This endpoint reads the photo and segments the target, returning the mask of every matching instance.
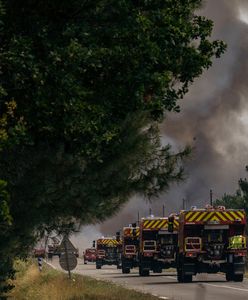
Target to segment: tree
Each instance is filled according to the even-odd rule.
[[[215,201],[215,205],[222,205],[226,207],[226,208],[243,209],[244,209],[246,213],[247,223],[248,221],[248,183],[246,178],[242,179],[240,179],[238,183],[239,184],[239,188],[234,195],[230,195],[226,194],[220,199],[218,199]],[[248,168],[246,165],[246,169],[248,172]]]
[[[10,209],[13,220],[13,233],[21,227],[23,236],[31,238],[34,231],[44,226],[52,227],[62,223],[76,220],[86,223],[104,219],[117,210],[134,193],[142,193],[148,198],[168,189],[169,184],[183,178],[182,161],[189,153],[188,148],[173,154],[169,146],[161,146],[158,125],[168,111],[180,111],[177,100],[183,98],[193,80],[210,66],[214,57],[219,57],[226,47],[222,41],[210,41],[213,22],[193,13],[201,4],[201,0],[130,0],[64,1],[26,0],[22,1],[0,0],[0,117],[3,121],[0,125],[4,137],[1,141],[0,177],[7,181],[10,195]]]
[[[9,242],[9,235],[8,235],[12,222],[12,218],[10,214],[9,207],[9,196],[6,190],[7,183],[1,180],[0,181],[0,238],[1,242],[0,253],[0,294],[8,291],[12,287],[10,284],[6,283],[6,279],[12,278],[14,272],[12,266],[12,258],[10,253],[8,253],[10,243]]]

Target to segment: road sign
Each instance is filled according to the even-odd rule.
[[[77,264],[77,259],[75,255],[71,253],[62,253],[60,256],[59,261],[61,268],[62,268],[67,271],[70,271],[76,268]]]
[[[68,238],[69,237],[64,237],[59,247],[58,246],[58,251],[61,253],[65,253],[67,251],[70,253],[75,253],[77,250],[72,243]]]

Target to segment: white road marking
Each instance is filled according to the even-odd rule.
[[[168,300],[169,298],[165,296],[159,296],[156,294],[151,294],[154,296],[159,298],[160,299]]]
[[[52,264],[46,261],[44,261],[44,262],[54,269],[57,270],[57,268]]]
[[[175,277],[170,276],[166,276],[166,278],[168,278],[176,280],[178,279]]]
[[[248,292],[248,289],[238,288],[225,285],[216,285],[202,282],[205,284],[203,285],[207,285],[219,288],[227,288],[236,290]]]

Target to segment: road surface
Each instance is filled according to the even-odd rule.
[[[90,276],[97,279],[110,281],[138,291],[155,295],[162,299],[181,300],[244,300],[248,299],[248,279],[244,279],[243,283],[226,282],[225,277],[221,274],[200,274],[193,278],[193,283],[177,283],[176,274],[173,270],[169,272],[164,272],[161,274],[152,274],[148,277],[140,277],[138,273],[138,269],[131,270],[131,274],[124,274],[114,266],[103,266],[101,270],[96,270],[95,264],[90,264],[84,265],[82,259],[78,259],[78,263],[77,267],[73,272],[78,274]],[[57,257],[53,259],[52,264],[58,269],[60,269]]]

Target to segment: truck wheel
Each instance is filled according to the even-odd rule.
[[[233,281],[238,282],[242,282],[243,280],[243,274],[234,274],[233,277]]]
[[[227,271],[225,275],[226,275],[226,280],[228,281],[232,281],[233,280],[233,276],[232,272],[228,271]]]
[[[179,283],[182,283],[183,281],[182,270],[179,270],[178,268],[177,273],[177,279]]]
[[[184,271],[182,269],[178,269],[177,272],[177,279],[179,283],[188,283],[192,282],[192,275],[185,275]]]
[[[101,265],[96,265],[96,269],[101,269]]]
[[[192,282],[192,275],[184,275],[184,281],[185,283],[189,283]]]
[[[126,274],[130,273],[130,268],[124,267],[126,268],[122,268],[122,273],[125,274]]]
[[[84,261],[84,264],[87,264],[87,261]]]
[[[149,276],[150,275],[149,270],[150,269],[144,269],[141,267],[139,267],[139,275],[145,277],[145,276]]]
[[[157,269],[153,269],[153,273],[162,273],[162,268],[155,268]]]

